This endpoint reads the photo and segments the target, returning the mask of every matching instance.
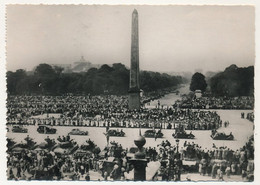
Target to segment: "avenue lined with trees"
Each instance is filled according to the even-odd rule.
[[[60,95],[68,93],[77,94],[86,94],[97,95],[104,94],[124,95],[128,93],[129,85],[129,70],[122,63],[116,63],[111,66],[107,65],[102,65],[99,69],[95,68],[90,68],[87,72],[79,73],[62,73],[63,68],[46,64],[41,64],[36,67],[32,75],[28,75],[26,71],[22,69],[16,70],[16,72],[7,71],[7,90],[10,95],[34,95],[38,94],[53,95]],[[162,74],[157,72],[141,71],[140,76],[142,89],[146,92],[149,92],[172,87],[177,86],[185,81],[185,79],[179,76],[171,76],[164,73]]]

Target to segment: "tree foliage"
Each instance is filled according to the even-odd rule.
[[[239,68],[235,65],[233,64],[225,69],[225,71],[219,73],[214,76],[210,79],[210,86],[212,94],[216,95],[217,96],[253,96],[254,94],[254,67],[250,66],[246,68]]]
[[[69,93],[78,94],[88,94],[97,95],[106,93],[107,94],[127,94],[129,89],[129,70],[122,63],[116,63],[111,66],[107,65],[102,65],[99,69],[95,68],[90,68],[87,72],[79,73],[62,73],[63,69],[59,67],[46,64],[41,64],[36,67],[32,75],[27,75],[25,70],[18,70],[15,72],[7,71],[7,89],[10,94],[26,94],[31,95],[35,94],[58,95]],[[183,81],[182,77],[176,76],[172,76],[165,74],[155,73],[157,72],[142,71],[140,74],[141,84],[141,88],[146,92],[154,91],[170,87],[176,86]]]
[[[190,85],[190,89],[191,91],[200,90],[203,92],[206,90],[207,84],[205,80],[205,76],[203,74],[196,72],[192,77]]]

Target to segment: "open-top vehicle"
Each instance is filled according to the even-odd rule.
[[[27,137],[23,139],[25,140],[17,143],[15,141],[12,146],[8,148],[11,149],[18,148],[27,149],[31,150],[34,149],[34,148],[36,144],[36,143],[33,139],[28,136]]]
[[[145,130],[144,137],[151,138],[156,138],[154,137],[158,138],[162,138],[163,136],[163,134],[159,129],[157,133],[156,130],[147,130],[146,132]]]
[[[55,134],[56,133],[56,129],[55,128],[51,128],[43,125],[41,125],[37,128],[37,132],[41,133],[42,134]]]
[[[70,135],[88,135],[88,131],[82,131],[78,129],[72,129],[71,132],[67,133]]]
[[[17,133],[27,133],[28,131],[28,129],[26,128],[21,127],[23,126],[13,126],[12,131],[12,132]]]
[[[55,153],[66,154],[73,154],[79,147],[77,143],[72,140],[68,141],[65,141],[59,142],[52,147],[52,151]]]
[[[179,125],[179,127],[175,129],[175,133],[172,134],[173,137],[177,139],[194,139],[195,137],[192,133],[191,131],[189,134],[185,131],[185,129],[183,125]]]
[[[188,134],[187,132],[183,131],[181,132],[176,132],[172,134],[173,137],[177,139],[177,138],[180,139],[193,139],[196,137],[191,133]]]
[[[212,131],[212,132],[211,136],[213,140],[234,140],[234,137],[232,133],[228,134],[226,134],[222,132]]]
[[[107,133],[109,136],[118,137],[124,137],[125,136],[125,132],[123,130],[119,131],[117,130],[111,129],[107,131]]]
[[[85,140],[87,141],[83,143],[80,147],[80,149],[85,150],[93,150],[95,147],[95,143],[94,142],[90,140]]]

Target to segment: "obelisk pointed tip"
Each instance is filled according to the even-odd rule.
[[[138,14],[137,10],[135,9],[134,8],[133,14]]]

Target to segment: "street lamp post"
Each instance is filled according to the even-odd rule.
[[[176,139],[177,149],[177,155],[179,152],[179,139]]]
[[[181,179],[181,160],[180,162],[181,158],[179,152],[179,139],[176,139],[177,151],[177,158],[176,165],[177,169],[176,174],[175,174],[177,178],[174,180],[180,181]]]
[[[169,154],[169,168],[168,175],[169,173],[168,177],[168,180],[171,181],[174,177],[174,151],[172,147],[169,152],[170,156]]]

